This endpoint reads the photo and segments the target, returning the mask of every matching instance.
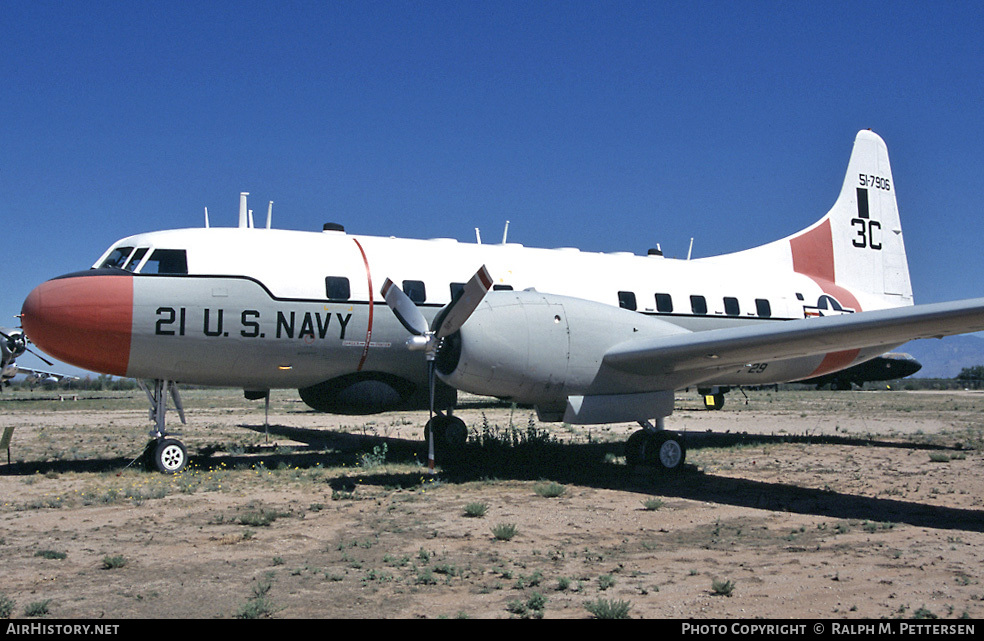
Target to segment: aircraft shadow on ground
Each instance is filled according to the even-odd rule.
[[[868,497],[825,489],[807,488],[785,483],[733,478],[702,471],[688,464],[678,474],[662,475],[644,467],[630,468],[616,460],[623,455],[623,443],[566,443],[531,441],[515,445],[496,443],[479,446],[470,444],[454,454],[438,452],[439,480],[443,483],[464,483],[489,479],[508,480],[548,480],[566,484],[626,491],[757,509],[842,519],[907,524],[920,527],[984,532],[984,510],[941,507],[903,499]],[[229,468],[263,465],[268,468],[352,466],[353,472],[333,479],[329,485],[336,491],[353,491],[357,486],[418,487],[427,474],[427,448],[425,442],[374,435],[272,425],[241,425],[241,427],[269,435],[273,443],[218,457],[208,451],[192,457],[191,464],[198,469],[221,464]],[[687,435],[687,447],[692,451],[704,448],[759,444],[802,443],[914,449],[949,449],[936,446],[845,436],[808,436],[699,433]],[[76,472],[106,473],[141,464],[119,457],[105,459],[17,463],[0,466],[0,475],[17,475]],[[385,443],[385,462],[417,465],[413,472],[394,473],[383,466],[357,467],[363,456],[378,453]],[[277,446],[277,437],[306,444],[302,446]]]
[[[660,476],[652,470],[628,468],[610,461],[623,455],[623,442],[570,444],[533,442],[513,447],[498,444],[482,447],[468,446],[459,452],[438,457],[441,481],[459,483],[489,479],[543,480],[717,503],[773,511],[807,514],[832,518],[898,523],[930,528],[984,531],[984,511],[934,506],[902,499],[869,497],[823,489],[806,488],[789,484],[727,477],[700,471],[690,464],[677,475]],[[329,447],[348,452],[365,451],[386,442],[389,460],[422,462],[427,456],[423,441],[285,427],[270,425],[269,432],[317,447]],[[715,433],[687,434],[687,445],[690,450],[741,445],[791,443],[839,445],[929,450],[950,449],[940,446],[837,435],[783,436]],[[420,473],[407,474],[403,484],[392,474],[369,469],[338,479],[337,488],[345,490],[357,485],[412,485],[419,482]]]

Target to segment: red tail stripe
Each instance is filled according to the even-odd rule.
[[[842,304],[856,311],[861,311],[861,305],[855,296],[848,290],[836,284],[836,274],[833,250],[831,223],[828,218],[812,229],[790,240],[794,271],[809,277],[820,287],[823,292],[834,297]],[[811,376],[817,376],[847,368],[857,357],[860,350],[849,350],[828,353]]]

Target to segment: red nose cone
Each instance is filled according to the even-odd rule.
[[[65,362],[88,370],[125,377],[129,360],[133,306],[133,277],[129,275],[108,274],[86,275],[61,277],[42,283],[29,294],[22,307],[22,325],[29,339],[46,353]]]

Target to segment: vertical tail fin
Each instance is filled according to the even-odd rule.
[[[902,306],[912,304],[912,294],[898,208],[887,148],[883,140],[871,131],[863,130],[858,133],[839,197],[827,215],[811,227],[788,238],[794,271],[809,276],[820,283],[846,289],[866,301],[865,308]]]

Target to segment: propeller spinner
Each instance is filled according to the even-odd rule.
[[[435,374],[435,358],[444,338],[458,331],[480,304],[492,285],[492,279],[485,266],[482,266],[448,305],[441,309],[430,325],[414,302],[388,277],[381,288],[381,293],[387,304],[407,330],[414,335],[406,342],[409,350],[424,351],[426,356],[429,399],[428,443],[428,463],[432,473],[434,468],[434,429],[430,429],[433,423],[434,414]]]

